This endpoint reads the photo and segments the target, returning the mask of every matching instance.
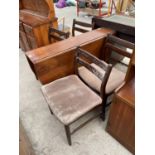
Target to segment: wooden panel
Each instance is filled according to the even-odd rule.
[[[44,0],[22,0],[23,6],[25,9],[35,11],[33,12],[38,12],[41,14],[39,15],[48,16],[49,11],[49,7],[46,1]]]
[[[98,57],[100,57],[100,54],[103,43],[108,33],[113,33],[113,31],[107,30],[103,29],[105,30],[97,30],[90,32],[85,33],[75,37],[71,38],[43,47],[30,51],[26,53],[28,59],[31,67],[33,66],[33,68],[32,69],[38,79],[44,84],[52,81],[57,79],[74,73],[74,53],[77,46],[80,46],[88,51]]]
[[[26,10],[27,11],[32,12],[33,15],[39,15],[37,16],[47,17],[49,19],[53,18],[54,16],[55,18],[55,13],[54,4],[52,0],[20,0],[20,9]]]
[[[24,30],[27,35],[29,35],[33,37],[34,36],[33,32],[33,28],[30,26],[23,23]]]
[[[96,29],[98,30],[93,30],[93,31],[82,34],[75,37],[72,37],[62,41],[47,46],[32,50],[33,51],[29,51],[25,54],[29,57],[33,64],[37,63],[43,59],[54,56],[60,53],[62,53],[69,50],[70,49],[74,48],[82,44],[92,42],[101,38],[103,38],[107,36],[107,34],[112,33],[110,34],[115,33],[111,30],[107,29]]]
[[[20,31],[19,33],[20,45],[20,46],[24,52],[25,51],[32,49],[31,48],[29,41],[28,41],[27,37],[24,32]]]
[[[30,142],[23,127],[21,123],[19,125],[19,155],[35,155]]]
[[[20,10],[19,13],[20,13],[19,20],[27,25],[31,26],[32,27],[33,27],[44,24],[51,22],[50,21],[48,18],[44,18],[40,16],[37,16],[33,15],[33,13],[29,11],[25,10],[27,11],[23,10]]]
[[[38,78],[43,84],[48,83],[59,78],[72,74],[74,74],[74,60],[75,48],[73,49],[67,51],[67,52],[60,54],[57,55],[47,59],[43,61],[42,61],[36,65],[35,64],[36,71],[36,75],[37,73]],[[103,43],[103,39],[102,39],[95,41],[95,42],[80,46],[82,47],[82,48],[87,50],[94,55],[98,57],[100,56],[100,48],[101,48]]]
[[[38,47],[44,46],[49,44],[48,32],[49,28],[49,23],[47,24],[41,25],[37,27],[36,26],[33,30],[36,42],[37,42]]]
[[[125,101],[126,103],[127,104],[132,107],[134,108],[135,106],[135,78],[133,78],[125,84],[117,93],[117,97],[118,97]]]
[[[22,36],[21,38],[21,33],[19,33],[19,45],[22,50],[25,51],[26,49],[25,45],[24,44]]]
[[[109,119],[107,124],[107,128],[106,130],[115,138],[122,144],[127,148],[133,153],[134,153],[135,141],[135,112],[134,108],[131,107],[126,104],[121,100],[117,98],[118,99],[115,99],[111,106],[110,111]]]
[[[38,45],[34,37],[28,36],[27,37],[28,42],[30,42],[31,49],[34,49],[38,47]]]

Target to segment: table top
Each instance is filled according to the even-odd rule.
[[[34,64],[46,59],[46,58],[53,57],[59,54],[75,48],[76,47],[89,42],[95,41],[96,39],[103,38],[107,36],[107,34],[112,34],[115,32],[109,29],[97,29],[74,37],[71,37],[67,39],[57,42],[56,43],[45,46],[26,52],[26,54],[30,61],[34,63]]]
[[[129,16],[123,15],[122,15],[115,14],[107,17],[103,17],[102,20],[107,20],[105,21],[113,22],[119,24],[125,25],[133,27],[135,27],[135,18]]]

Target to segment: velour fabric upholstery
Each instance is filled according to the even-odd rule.
[[[108,80],[106,87],[105,93],[108,94],[112,93],[118,86],[120,86],[124,80],[125,77],[125,73],[122,72],[113,67]],[[87,84],[98,92],[100,92],[101,82],[102,81],[85,67],[83,66],[81,67],[78,68],[78,69],[80,77],[84,80]],[[105,74],[105,71],[97,65],[93,63],[91,65],[99,71],[100,73]]]
[[[77,75],[71,75],[54,81],[50,83],[43,86],[42,87],[42,91],[46,99],[49,106],[54,114],[63,124],[67,125],[71,123],[78,118],[95,107],[101,104],[102,103],[102,99],[87,86],[81,81]]]

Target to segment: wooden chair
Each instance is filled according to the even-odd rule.
[[[71,136],[75,131],[94,118],[94,116],[84,123],[71,132],[70,129],[70,125],[84,115],[100,105],[102,105],[104,97],[105,87],[111,71],[112,66],[100,60],[89,53],[79,48],[77,48],[75,56],[75,73],[74,75],[70,75],[52,82],[43,86],[42,87],[42,91],[45,98],[48,104],[50,110],[52,114],[53,114],[64,124],[67,138],[69,145],[71,145]],[[78,66],[80,65],[85,66],[86,68],[101,80],[100,95],[97,94],[84,83],[81,79],[78,70]],[[90,61],[99,66],[105,71],[105,74],[103,75],[98,72],[94,66],[89,64],[88,61]]]
[[[59,30],[52,27],[50,27],[49,30],[49,39],[51,43],[58,41],[59,41],[69,38],[69,32],[64,32]]]
[[[78,21],[75,19],[73,19],[72,32],[72,36],[75,36],[75,31],[77,31],[83,33],[88,32],[94,28],[94,24],[85,23],[85,22]],[[88,30],[89,27],[90,30]]]
[[[119,61],[118,62],[116,58],[112,59],[111,58],[112,53],[117,53],[122,56],[130,59],[132,57],[132,53],[127,52],[126,49],[127,48],[134,50],[135,46],[134,44],[124,40],[120,39],[117,37],[112,35],[108,35],[108,36],[103,47],[103,52],[102,50],[103,55],[101,56],[106,63],[114,64],[113,65],[112,70],[111,72],[106,86],[104,99],[102,100],[104,101],[103,106],[101,118],[104,120],[105,120],[105,111],[107,106],[110,105],[111,101],[108,104],[107,98],[113,94],[115,89],[119,87],[124,81],[126,73],[123,72],[117,68],[116,69],[116,65]],[[93,75],[88,69],[84,67],[80,67],[79,70],[80,77],[95,91],[99,93],[100,93],[100,88],[101,80]],[[105,73],[103,69],[100,66],[92,64],[100,73],[104,75]]]

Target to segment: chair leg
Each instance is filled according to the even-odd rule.
[[[68,142],[69,145],[71,145],[71,136],[70,129],[69,125],[65,125],[65,130]]]
[[[49,105],[48,106],[51,114],[53,115],[53,113]]]
[[[102,111],[100,116],[103,121],[105,121],[105,114],[106,108],[107,96],[106,96],[103,101],[102,104]]]

